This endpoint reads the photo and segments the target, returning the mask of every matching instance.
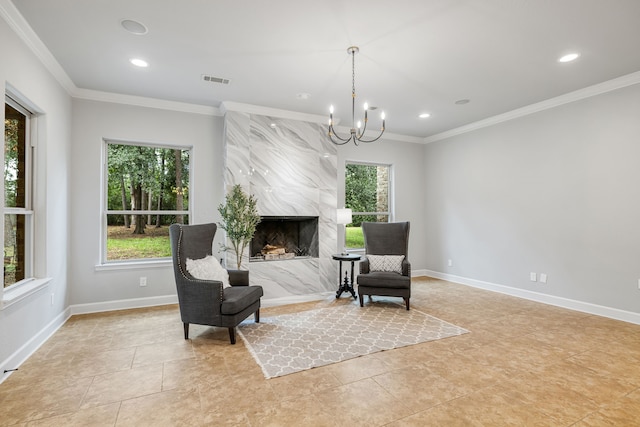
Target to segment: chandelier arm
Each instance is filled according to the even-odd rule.
[[[338,135],[333,126],[334,125],[330,125],[328,135],[333,143],[339,145],[343,145],[347,143],[352,139],[352,138],[351,134],[348,138],[344,138],[339,135]],[[337,138],[340,141],[343,143],[339,143],[335,141],[333,137]]]
[[[358,141],[365,143],[369,143],[374,142],[381,138],[384,133],[384,128],[379,135],[375,138],[370,140],[366,140],[361,138],[357,138]]]
[[[344,145],[348,143],[352,140],[352,138],[344,139],[343,139],[336,135],[330,133],[329,136],[330,141],[334,144],[339,146]],[[334,140],[333,136],[336,136],[337,137],[339,141]]]
[[[350,138],[351,140],[351,136],[350,136],[346,138],[341,137],[332,126],[330,126],[329,131],[329,136],[334,136],[338,139],[342,141],[349,141]]]

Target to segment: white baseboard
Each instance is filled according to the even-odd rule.
[[[640,325],[640,313],[632,312],[585,302],[541,293],[483,281],[458,276],[429,270],[420,270],[423,275],[473,287],[500,293],[573,310],[623,321]]]
[[[422,270],[412,270],[411,273],[411,277],[430,276],[430,270],[420,269]]]
[[[71,315],[96,313],[136,308],[140,308],[174,304],[178,304],[177,295],[168,295],[146,298],[142,298],[122,300],[117,300],[104,302],[84,304],[77,304],[69,307]],[[324,292],[320,293],[307,295],[295,295],[277,298],[266,299],[262,298],[261,307],[271,307],[289,304],[321,300],[327,298],[327,296],[336,294],[333,292]]]
[[[117,300],[95,303],[70,305],[71,315],[95,313],[136,308],[140,308],[165,305],[176,304],[178,303],[177,295],[167,295],[165,296],[160,296],[144,298],[140,298],[121,300]]]
[[[4,373],[5,370],[15,369],[18,368],[64,324],[68,320],[71,315],[70,308],[67,308],[52,320],[48,324],[21,347],[6,359],[0,363],[0,384],[11,375],[12,371]]]
[[[70,306],[71,315],[84,314],[112,311],[136,308],[140,308],[157,306],[174,304],[178,304],[177,295],[169,295],[146,298],[128,299],[86,304],[78,304]],[[271,307],[289,304],[321,300],[327,298],[327,296],[336,294],[334,291],[314,294],[304,295],[293,295],[284,297],[267,299],[262,298],[261,307]]]

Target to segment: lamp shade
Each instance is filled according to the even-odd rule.
[[[347,208],[342,208],[344,209],[337,209],[337,224],[350,224],[352,221],[352,210]]]

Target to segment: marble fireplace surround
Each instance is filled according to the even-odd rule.
[[[249,268],[251,283],[263,286],[265,302],[304,300],[334,292],[337,287],[337,265],[331,258],[337,247],[337,227],[335,213],[337,206],[337,149],[326,137],[326,127],[319,123],[229,110],[225,112],[224,148],[225,154],[224,182],[227,193],[235,184],[240,184],[244,190],[256,197],[258,212],[261,216],[301,217],[317,217],[318,227],[317,239],[318,256],[268,262],[249,262],[249,247],[243,255],[243,268]],[[228,265],[232,265],[233,254],[228,254]]]

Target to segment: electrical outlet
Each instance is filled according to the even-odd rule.
[[[542,283],[547,283],[547,274],[541,273],[540,276],[539,281]]]
[[[139,278],[139,284],[142,288],[143,287],[147,286],[147,277],[143,277],[145,276]]]
[[[638,289],[640,289],[640,279],[638,279]]]
[[[448,265],[450,268],[453,264],[452,260],[450,259],[448,259]]]
[[[534,282],[538,281],[537,280],[537,276],[535,272],[531,272],[530,275],[530,280]]]
[[[51,305],[54,305],[54,293],[51,293]]]

